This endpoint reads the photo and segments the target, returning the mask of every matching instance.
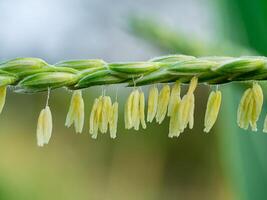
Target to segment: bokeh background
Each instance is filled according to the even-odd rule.
[[[97,140],[91,139],[88,132],[89,113],[94,99],[101,94],[101,87],[87,88],[83,93],[86,106],[86,122],[83,134],[75,134],[73,128],[68,129],[64,127],[64,123],[72,93],[64,89],[52,91],[49,102],[53,116],[53,134],[50,143],[43,148],[37,148],[35,135],[37,118],[46,101],[46,93],[28,95],[15,93],[9,90],[5,107],[0,118],[0,200],[30,199],[39,200],[47,199],[68,200],[76,199],[117,200],[123,199],[135,200],[186,199],[221,200],[230,199],[255,200],[266,199],[267,193],[267,137],[261,130],[266,109],[263,110],[259,125],[259,131],[255,133],[239,129],[236,124],[236,111],[239,100],[247,85],[229,84],[219,87],[223,92],[222,108],[216,125],[208,135],[203,133],[203,122],[206,102],[211,88],[203,85],[199,86],[196,92],[196,122],[193,130],[187,130],[177,139],[168,139],[168,118],[161,126],[155,123],[149,124],[147,130],[133,131],[125,131],[123,121],[123,104],[131,89],[119,87],[120,111],[118,137],[114,141],[107,135],[100,135]],[[267,2],[263,0],[150,0],[75,0],[0,0],[0,61],[16,57],[39,57],[51,63],[66,59],[93,58],[101,58],[109,62],[146,60],[153,57],[173,53],[179,53],[199,56],[208,55],[238,56],[243,55],[265,55],[267,51]],[[117,87],[107,87],[107,92],[113,99]],[[149,88],[143,87],[144,92]],[[262,84],[264,91],[267,88]]]

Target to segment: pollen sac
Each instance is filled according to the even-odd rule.
[[[195,90],[197,86],[198,82],[198,78],[197,77],[193,77],[190,82],[188,92],[186,93],[193,93]]]
[[[251,127],[253,131],[257,131],[257,124],[256,124],[258,120],[262,109],[263,103],[263,98],[264,98],[263,94],[262,89],[259,84],[255,83],[253,83],[253,87],[252,88],[254,101],[253,104],[252,113],[250,123]]]
[[[51,137],[52,131],[52,115],[49,106],[46,106],[40,113],[38,120],[37,127],[37,145],[41,147],[45,145],[43,144],[48,144],[49,141]]]
[[[139,91],[138,89],[134,89],[129,96],[126,102],[125,107],[125,115],[124,113],[125,121],[125,128],[128,129],[134,128],[135,130],[139,130],[139,127],[141,123],[142,128],[146,129],[145,116],[144,112],[145,108],[145,100],[144,93]]]
[[[98,134],[98,130],[102,133],[106,133],[108,130],[108,126],[110,130],[110,137],[112,138],[116,138],[117,127],[118,117],[118,102],[115,102],[112,106],[112,102],[110,97],[108,96],[100,96],[99,98],[95,99],[91,112],[90,117],[90,127],[89,131],[92,136],[93,139],[96,139]]]
[[[152,122],[155,116],[157,111],[158,101],[158,89],[155,85],[151,87],[149,91],[148,102],[147,119],[148,122]]]
[[[244,128],[244,124],[247,108],[248,110],[248,106],[251,98],[251,88],[250,88],[246,90],[243,95],[240,101],[237,113],[237,123],[240,128]]]
[[[161,90],[159,96],[158,102],[158,106],[156,116],[156,121],[160,124],[162,123],[166,115],[168,107],[170,95],[170,88],[168,84],[165,84]]]
[[[179,115],[178,111],[179,109],[179,105],[181,100],[177,98],[174,98],[172,108],[172,113],[170,117],[169,131],[169,135],[167,135],[171,138],[175,137],[179,137],[180,133],[179,120]]]
[[[143,129],[146,129],[145,114],[145,97],[143,92],[140,93],[139,106],[139,111],[140,121]]]
[[[131,92],[126,102],[125,107],[124,114],[125,124],[125,128],[127,129],[131,129],[133,126],[132,114],[132,110],[133,98],[134,92]]]
[[[178,125],[180,133],[181,132],[185,131],[184,130],[187,126],[189,123],[189,128],[192,129],[194,124],[194,114],[195,102],[195,98],[193,93],[196,88],[198,81],[199,80],[195,77],[193,77],[190,82],[190,84],[186,95],[184,95],[179,105],[178,114],[178,121],[179,125]]]
[[[1,86],[0,89],[0,115],[2,111],[5,103],[6,95],[6,88],[8,87],[4,86]]]
[[[84,102],[82,96],[82,92],[79,90],[75,91],[74,90],[72,97],[68,113],[66,119],[65,126],[70,127],[74,122],[74,125],[76,133],[81,133],[83,128],[84,122]]]
[[[110,136],[113,140],[114,138],[115,140],[117,131],[118,115],[118,102],[116,102],[118,101],[114,102],[111,108],[110,113],[109,122]]]
[[[215,123],[220,109],[221,101],[221,92],[217,90],[216,92],[211,92],[208,99],[206,111],[205,116],[204,127],[205,125],[204,132],[209,132],[211,128],[212,128]]]
[[[102,106],[103,106],[103,96],[100,96],[99,99],[99,101],[98,101],[96,110],[93,121],[93,131],[92,138],[95,139],[97,138],[99,127],[101,123]]]
[[[259,84],[257,83],[253,83],[253,86],[245,91],[243,95],[239,104],[237,115],[237,122],[239,127],[244,129],[247,130],[250,124],[252,131],[257,131],[257,122],[259,118],[262,109],[263,101],[263,93],[261,88]]]
[[[139,89],[135,89],[134,91],[132,103],[132,109],[131,107],[132,113],[132,122],[135,130],[139,130],[140,121],[139,104],[139,100],[140,94],[138,90]]]
[[[177,81],[176,82],[173,86],[171,90],[170,99],[168,109],[168,114],[167,114],[169,117],[173,115],[172,114],[174,113],[174,105],[178,102],[176,101],[180,101],[181,100],[180,95],[180,83],[181,82]]]
[[[191,111],[190,107],[194,105],[191,105],[191,103],[192,101],[190,100],[191,96],[190,94],[185,94],[187,95],[184,95],[180,103],[179,109],[178,112],[179,118],[178,116],[179,122],[178,120],[179,126],[179,131],[181,132],[185,131],[184,130],[187,126],[189,122],[189,118],[190,118],[189,114],[191,114],[190,110]]]
[[[91,137],[97,137],[97,130],[94,129],[98,128],[97,129],[99,128],[94,126],[95,124],[95,119],[97,108],[98,108],[99,100],[100,99],[96,98],[93,105],[90,115],[90,120],[89,125],[90,123],[89,133],[93,136]],[[96,132],[96,136],[95,135]]]
[[[108,129],[108,122],[110,113],[110,109],[112,105],[111,100],[112,99],[108,96],[104,96],[103,99],[102,107],[101,111],[101,115],[100,119],[101,119],[99,126],[100,132],[102,133],[106,133]]]

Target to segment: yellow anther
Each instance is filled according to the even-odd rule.
[[[241,128],[246,129],[244,130],[248,129],[250,120],[250,116],[252,112],[253,97],[253,93],[251,88],[249,92],[249,93],[246,99],[245,99],[243,111],[241,112],[243,112],[241,120],[242,120],[241,123]]]
[[[95,139],[97,138],[98,132],[99,127],[102,121],[101,115],[102,113],[103,100],[103,96],[101,96],[100,95],[99,100],[97,104],[97,107],[95,112],[93,124],[93,129],[92,138]]]
[[[251,126],[252,131],[257,131],[257,122],[259,118],[261,111],[263,103],[263,93],[261,88],[259,84],[253,82],[253,86],[245,91],[241,99],[238,110],[237,117],[237,122],[240,128],[247,129],[248,129],[249,125]]]
[[[148,102],[147,119],[148,122],[152,122],[157,112],[158,100],[158,89],[155,85],[151,87],[149,91]]]
[[[82,92],[79,90],[75,91],[74,90],[72,97],[68,113],[66,119],[65,126],[70,127],[74,122],[74,126],[77,133],[81,133],[83,128],[84,120],[84,102],[82,96]]]
[[[192,129],[194,124],[194,116],[195,102],[195,98],[193,94],[192,94],[188,97],[190,97],[189,100],[190,101],[189,104],[190,105],[189,110],[189,117],[188,115],[189,119],[188,117],[189,128]]]
[[[112,99],[108,96],[104,96],[102,102],[101,116],[100,118],[101,120],[99,125],[99,129],[101,133],[106,133],[108,129],[109,112],[112,105],[111,100]]]
[[[140,95],[138,89],[135,89],[133,92],[132,109],[131,107],[132,113],[132,122],[135,130],[139,130],[140,119],[139,114],[139,97]]]
[[[190,82],[188,92],[186,93],[193,93],[195,90],[197,86],[198,82],[198,78],[197,77],[193,77]]]
[[[180,134],[179,119],[178,120],[179,115],[178,111],[179,109],[180,99],[176,98],[174,98],[173,105],[173,112],[171,116],[170,117],[169,131],[169,135],[167,135],[171,138],[174,137],[178,137]]]
[[[237,113],[237,123],[240,128],[244,128],[244,123],[247,110],[248,106],[249,103],[252,95],[251,90],[251,88],[250,88],[246,90],[243,95],[240,101]]]
[[[176,100],[180,101],[181,100],[180,95],[180,83],[179,81],[175,81],[177,82],[172,86],[170,98],[168,109],[168,114],[167,114],[169,117],[173,114],[174,110],[174,104],[178,101]]]
[[[178,113],[179,117],[178,115],[179,131],[182,132],[183,132],[187,125],[189,121],[189,120],[190,102],[188,94],[184,95],[180,103]]]
[[[198,79],[195,77],[193,77],[190,82],[189,88],[187,94],[183,96],[183,97],[180,103],[178,113],[178,120],[180,132],[183,132],[184,130],[187,126],[189,123],[189,128],[192,129],[194,124],[194,109],[195,105],[194,101],[195,101],[194,95],[193,93],[196,88]]]
[[[2,111],[5,103],[6,95],[6,88],[8,87],[4,86],[1,86],[0,89],[0,115]]]
[[[204,132],[209,132],[211,128],[212,128],[215,123],[220,109],[221,101],[221,92],[217,90],[216,92],[212,91],[209,96],[208,100],[207,105],[205,116],[204,127],[205,125]]]
[[[139,113],[141,124],[143,129],[146,129],[145,114],[145,97],[143,92],[140,93],[139,108]]]
[[[133,127],[132,112],[132,108],[133,100],[134,90],[129,96],[126,102],[124,111],[125,127],[127,129],[131,129]]]
[[[95,131],[93,130],[95,129],[94,124],[94,119],[96,115],[96,111],[98,106],[99,100],[97,97],[94,101],[94,102],[90,115],[90,126],[89,130],[90,134],[91,134],[93,135]]]
[[[41,110],[38,120],[37,127],[37,145],[41,147],[45,145],[43,144],[48,144],[49,141],[51,137],[52,131],[52,115],[49,106],[46,106],[45,108]]]
[[[114,139],[115,138],[116,138],[117,129],[118,117],[118,102],[114,102],[114,103],[111,108],[110,115],[109,123],[110,133],[110,137]]]
[[[156,116],[156,120],[160,125],[164,119],[166,115],[169,102],[170,94],[170,88],[168,84],[165,84],[161,90],[159,96],[158,102],[158,106]]]
[[[251,127],[253,131],[257,131],[257,124],[256,124],[258,120],[262,109],[263,101],[263,94],[262,89],[258,83],[253,83],[252,92],[253,90],[254,107],[253,105],[252,113],[250,121],[251,121]]]

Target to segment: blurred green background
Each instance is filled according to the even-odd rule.
[[[84,90],[86,121],[83,134],[75,134],[73,128],[68,129],[63,126],[68,109],[71,93],[64,89],[52,91],[49,104],[53,115],[53,133],[50,143],[43,148],[37,148],[35,135],[37,118],[46,101],[46,93],[28,95],[15,93],[9,90],[5,107],[0,119],[0,199],[41,199],[90,199],[103,200],[138,199],[142,200],[173,199],[233,200],[237,199],[254,200],[266,199],[267,171],[267,136],[261,131],[266,108],[262,113],[258,133],[240,130],[236,124],[236,112],[239,101],[246,85],[230,84],[219,87],[223,93],[223,100],[220,114],[216,125],[209,134],[204,134],[203,129],[205,106],[211,87],[200,85],[196,92],[196,100],[195,125],[193,130],[187,130],[177,139],[168,139],[168,119],[161,126],[155,123],[149,124],[147,130],[135,131],[125,131],[123,121],[123,104],[131,89],[119,87],[119,98],[120,108],[118,138],[113,140],[106,135],[99,135],[98,140],[91,140],[88,131],[89,114],[94,98],[101,94],[101,86]],[[127,0],[79,0],[75,1],[65,0],[24,0],[0,0],[0,7],[0,56],[1,60],[24,56],[34,56],[42,58],[51,64],[63,59],[100,58],[110,62],[119,61],[147,60],[152,57],[172,53],[179,53],[200,56],[217,55],[222,56],[265,55],[267,51],[267,2],[263,0],[165,0],[139,0],[135,1]],[[107,93],[114,98],[116,87],[107,87]],[[149,88],[143,87],[144,92]]]

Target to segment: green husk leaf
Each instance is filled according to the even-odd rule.
[[[92,59],[88,60],[84,59],[85,60],[71,60],[59,62],[54,65],[57,67],[63,67],[72,68],[78,70],[84,70],[94,68],[100,68],[106,65],[107,63],[102,60],[98,59]]]
[[[60,72],[42,72],[44,73],[40,73],[32,75],[26,78],[19,82],[17,88],[16,87],[16,92],[38,92],[47,90],[48,88],[53,89],[65,86],[73,85],[77,81],[77,77],[73,74],[72,73]]]

